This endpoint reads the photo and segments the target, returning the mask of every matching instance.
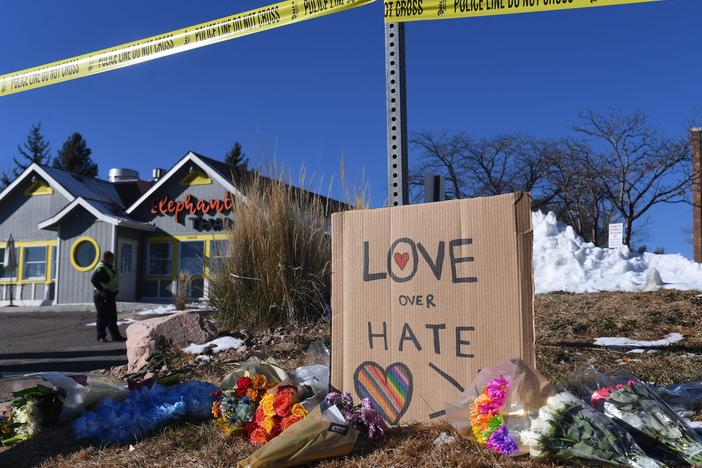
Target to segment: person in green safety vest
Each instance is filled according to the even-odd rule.
[[[117,322],[116,297],[119,290],[119,278],[113,267],[114,261],[114,256],[112,252],[107,251],[103,253],[102,262],[99,262],[91,278],[91,282],[95,289],[94,300],[97,312],[97,316],[96,325],[98,342],[107,342],[106,333],[106,327],[109,331],[113,341],[126,341],[126,338],[122,336],[118,327]]]

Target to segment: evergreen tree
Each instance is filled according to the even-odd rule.
[[[13,180],[14,179],[9,176],[7,171],[2,171],[2,173],[0,173],[0,191],[5,189],[7,186],[11,184]]]
[[[15,166],[12,170],[0,172],[0,189],[4,189],[7,186],[29,166],[33,163],[41,165],[48,165],[50,162],[49,142],[45,141],[41,131],[41,123],[32,126],[24,144],[17,146],[20,157],[13,157],[13,161]]]
[[[91,149],[87,147],[87,143],[80,133],[74,132],[66,141],[53,162],[53,167],[60,169],[79,175],[90,177],[96,177],[98,173],[98,166],[91,158]]]
[[[20,175],[27,167],[33,163],[41,165],[48,165],[50,162],[49,142],[45,141],[41,132],[41,123],[32,126],[24,144],[18,146],[18,151],[21,157],[19,161],[17,157],[12,157],[16,167],[13,171],[15,176]]]
[[[232,171],[232,173],[237,175],[247,170],[249,161],[245,156],[242,150],[242,148],[239,142],[235,142],[231,149],[225,154],[224,162],[229,166]]]

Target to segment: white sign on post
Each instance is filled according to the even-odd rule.
[[[623,246],[623,223],[615,223],[613,224],[609,224],[608,247],[611,248],[618,248]]]

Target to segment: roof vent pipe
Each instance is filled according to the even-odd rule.
[[[164,169],[160,168],[155,168],[153,169],[152,170],[152,180],[154,181],[158,181],[164,175],[165,171]]]
[[[113,168],[109,170],[108,177],[108,181],[113,183],[115,182],[134,181],[139,180],[139,175],[138,171],[132,169],[122,168]]]

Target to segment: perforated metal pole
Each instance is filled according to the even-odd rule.
[[[405,34],[404,23],[387,23],[385,27],[386,90],[388,170],[388,197],[390,206],[409,205],[408,159],[405,66]]]

